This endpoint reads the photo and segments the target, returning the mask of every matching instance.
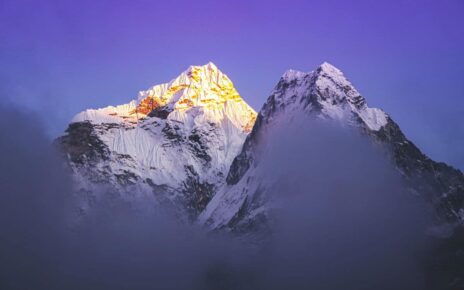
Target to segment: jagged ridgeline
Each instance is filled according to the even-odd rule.
[[[90,199],[97,198],[98,186],[109,186],[114,190],[121,192],[123,198],[132,199],[131,192],[144,193],[158,204],[168,203],[187,215],[190,219],[194,219],[205,207],[216,191],[223,184],[232,161],[240,151],[246,136],[250,132],[256,117],[256,112],[242,99],[229,78],[212,63],[201,66],[192,66],[168,83],[157,85],[145,91],[140,92],[137,99],[115,107],[111,106],[100,109],[90,109],[75,115],[64,136],[58,138],[57,142],[65,153],[74,172],[77,185]],[[84,202],[83,207],[88,207],[90,202]]]
[[[309,73],[290,70],[283,75],[259,113],[251,134],[247,137],[240,154],[234,159],[227,177],[227,183],[217,193],[199,217],[200,221],[213,229],[224,228],[233,230],[247,231],[266,216],[268,207],[266,193],[271,185],[264,183],[260,175],[262,160],[259,160],[260,140],[263,136],[267,138],[278,133],[275,128],[282,125],[291,126],[292,119],[319,120],[331,120],[356,130],[377,144],[381,145],[402,177],[410,192],[421,195],[434,206],[438,223],[462,224],[464,217],[464,175],[460,171],[442,163],[433,161],[425,155],[410,141],[404,135],[397,124],[382,110],[369,107],[365,99],[345,77],[341,71],[330,64],[324,62],[320,67]]]
[[[382,110],[369,107],[365,99],[345,77],[341,71],[326,62],[310,73],[289,70],[283,75],[257,116],[253,110],[239,95],[229,78],[211,63],[202,66],[192,66],[169,83],[158,85],[140,93],[137,99],[120,106],[87,110],[75,116],[64,135],[57,140],[75,174],[76,185],[89,196],[96,199],[97,189],[100,185],[110,186],[120,192],[123,197],[129,199],[138,198],[130,192],[146,193],[157,204],[170,204],[182,212],[191,220],[197,220],[213,229],[226,228],[233,230],[240,228],[266,213],[266,199],[251,206],[249,200],[256,200],[255,194],[266,195],[266,187],[255,173],[259,171],[258,149],[259,136],[275,134],[274,126],[303,115],[310,123],[313,118],[334,120],[359,131],[376,143],[385,147],[388,155],[410,189],[434,205],[438,221],[453,224],[462,224],[464,217],[464,177],[462,172],[443,163],[435,162],[423,154],[401,131],[398,125]],[[90,202],[82,204],[85,209]]]

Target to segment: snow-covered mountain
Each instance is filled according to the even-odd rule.
[[[240,97],[229,78],[211,63],[201,66],[192,66],[171,82],[155,86],[139,93],[138,98],[120,106],[86,110],[75,116],[65,135],[56,140],[68,159],[77,182],[87,201],[84,207],[90,205],[96,197],[97,188],[103,185],[110,186],[120,192],[123,197],[130,199],[141,193],[147,195],[157,203],[167,203],[188,214],[191,221],[195,219],[213,229],[227,228],[231,230],[242,229],[262,218],[266,213],[266,187],[258,173],[260,169],[259,146],[262,136],[275,136],[277,127],[290,126],[295,119],[306,118],[307,122],[317,119],[334,121],[359,131],[375,143],[381,145],[412,191],[423,196],[435,206],[438,219],[447,223],[462,223],[464,219],[464,176],[461,172],[443,163],[435,162],[426,156],[404,136],[397,124],[382,110],[369,107],[365,99],[345,77],[341,71],[326,62],[310,73],[289,70],[283,75],[258,115]]]
[[[422,195],[435,206],[439,220],[448,223],[462,223],[464,219],[464,175],[459,171],[443,163],[436,162],[428,158],[410,141],[405,137],[396,123],[382,110],[368,107],[365,99],[344,76],[340,70],[326,62],[313,71],[308,73],[290,70],[283,75],[259,113],[251,134],[247,138],[239,155],[234,159],[227,177],[227,183],[219,190],[199,217],[199,221],[213,229],[227,228],[231,230],[247,231],[258,221],[266,220],[268,201],[266,193],[271,185],[265,183],[260,173],[262,163],[259,143],[268,142],[270,136],[277,133],[276,127],[291,126],[293,120],[304,118],[309,122],[315,119],[331,120],[359,131],[373,141],[383,147],[411,190]]]
[[[192,66],[172,81],[140,92],[137,98],[124,105],[83,111],[74,117],[65,134],[56,140],[74,173],[75,181],[83,198],[82,211],[91,206],[103,191],[100,189],[109,187],[111,193],[130,201],[149,198],[156,204],[175,208],[182,219],[201,224],[212,230],[224,230],[242,234],[254,240],[266,235],[274,204],[271,197],[273,191],[288,193],[288,187],[272,188],[279,183],[267,178],[261,173],[277,170],[265,168],[271,164],[278,168],[287,156],[288,144],[279,134],[282,130],[298,134],[304,132],[306,124],[321,123],[337,124],[351,134],[367,137],[362,139],[385,154],[410,191],[433,205],[438,223],[456,226],[446,238],[438,242],[425,264],[430,270],[431,281],[439,281],[440,285],[462,285],[462,244],[464,238],[464,176],[462,172],[445,164],[431,160],[403,135],[399,127],[383,110],[369,107],[365,99],[336,67],[326,63],[309,73],[290,70],[283,75],[258,114],[242,100],[229,79],[212,63],[202,66]],[[279,142],[284,145],[283,156],[262,153]],[[313,150],[317,152],[302,162],[315,162],[311,158],[320,153],[317,149],[297,143],[292,145],[304,147],[298,158]],[[313,183],[304,163],[295,176]],[[330,156],[323,155],[312,168],[318,171]],[[357,171],[362,163],[356,162],[350,169]],[[329,164],[323,173],[332,173],[333,167]],[[377,182],[371,190],[380,186]]]
[[[67,155],[79,187],[90,196],[88,201],[99,197],[95,196],[96,188],[102,185],[108,185],[125,193],[127,199],[138,197],[128,196],[127,192],[147,193],[157,202],[169,202],[187,212],[190,218],[194,218],[206,205],[217,188],[223,184],[231,163],[240,151],[246,136],[250,132],[257,114],[240,96],[229,78],[211,62],[203,66],[192,66],[168,83],[154,86],[147,90],[140,92],[137,99],[115,107],[111,106],[100,109],[90,109],[75,115],[65,134],[56,141]]]

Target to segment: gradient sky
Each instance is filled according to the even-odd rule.
[[[464,0],[366,1],[186,1],[55,0],[28,1],[22,0],[0,0],[0,97],[25,108],[34,110],[45,120],[50,137],[62,133],[72,115],[84,109],[124,103],[136,96],[138,91],[156,84],[169,81],[192,64],[203,64],[211,60],[231,78],[242,97],[258,111],[284,71],[290,68],[309,71],[325,60],[340,68],[366,98],[370,106],[382,108],[399,124],[407,136],[431,157],[464,169]]]

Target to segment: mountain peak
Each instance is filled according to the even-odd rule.
[[[246,131],[250,130],[257,113],[243,100],[226,74],[221,72],[214,63],[210,62],[200,66],[190,66],[183,72],[169,82],[153,86],[147,90],[139,92],[137,100],[125,105],[94,110],[87,110],[73,118],[74,122],[85,120],[96,122],[122,122],[136,124],[142,119],[148,117],[155,117],[166,119],[170,114],[173,119],[179,116],[196,116],[205,115],[222,118],[226,115],[237,126]],[[171,115],[172,111],[176,114]]]
[[[301,110],[317,111],[325,118],[340,120],[345,120],[353,117],[361,119],[368,128],[372,130],[380,130],[387,122],[387,114],[380,109],[368,107],[366,100],[354,87],[341,71],[330,63],[324,62],[314,70],[308,73],[292,70],[285,72],[262,111],[261,114],[266,115],[272,114],[278,108],[285,108],[294,112]]]
[[[337,68],[333,65],[327,62],[323,62],[322,64],[317,67],[314,71],[309,73],[303,72],[298,70],[290,69],[285,72],[282,77],[285,81],[290,81],[294,80],[301,79],[311,74],[315,74],[317,76],[331,77],[335,80],[339,80],[345,82],[347,82],[342,72]]]
[[[307,73],[300,71],[292,69],[288,69],[283,75],[282,78],[287,81],[291,81],[297,79],[299,79],[307,75]]]
[[[327,62],[323,62],[316,70],[316,71],[323,72],[329,74],[339,75],[343,75],[343,73],[337,68],[333,65]]]
[[[314,72],[318,78],[319,79],[326,79],[330,80],[330,82],[342,87],[351,87],[353,90],[354,88],[351,83],[347,80],[342,71],[337,68],[331,64],[327,62],[323,62]]]
[[[193,65],[189,66],[187,70],[184,71],[179,77],[183,76],[184,74],[189,78],[194,81],[199,81],[203,78],[207,78],[211,79],[211,77],[216,77],[220,74],[224,75],[223,74],[214,63],[211,61],[204,65]]]
[[[145,91],[140,92],[138,98],[138,113],[148,114],[154,109],[162,107],[169,111],[178,110],[183,110],[194,107],[204,107],[214,109],[222,108],[227,101],[244,102],[236,90],[231,80],[225,74],[220,71],[214,63],[210,62],[201,66],[191,66],[177,77],[168,83],[157,85]]]
[[[200,69],[213,71],[217,71],[219,70],[217,66],[211,61],[209,61],[209,62],[203,65],[191,65],[187,70],[187,71],[193,69]]]
[[[193,218],[207,203],[216,187],[225,182],[225,175],[233,159],[239,152],[246,137],[253,127],[257,114],[239,95],[229,78],[212,63],[200,66],[191,66],[169,82],[157,85],[139,93],[138,101],[134,100],[127,104],[114,107],[110,106],[99,109],[89,109],[76,115],[63,142],[80,179],[84,180],[83,189],[91,191],[96,181],[106,180],[117,189],[124,188],[121,197],[127,192],[126,187],[141,189],[149,194],[150,198],[159,199],[159,204],[171,201]]]

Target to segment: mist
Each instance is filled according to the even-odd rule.
[[[269,198],[273,208],[269,213],[272,232],[267,242],[257,246],[243,237],[237,238],[228,232],[212,234],[199,226],[182,224],[169,211],[150,207],[145,200],[130,204],[116,198],[110,192],[84,215],[78,209],[71,177],[36,116],[29,112],[0,106],[1,151],[0,174],[0,288],[5,289],[424,289],[424,273],[419,262],[426,245],[425,229],[428,221],[428,211],[419,198],[405,191],[399,177],[381,151],[358,134],[332,125],[322,125],[308,120],[293,127],[281,128],[275,135],[262,140],[266,147],[262,156],[263,179],[273,183]]]
[[[197,227],[183,224],[174,217],[174,213],[150,207],[148,200],[140,200],[136,203],[127,203],[110,192],[100,191],[101,197],[91,209],[84,213],[79,210],[79,193],[75,192],[69,171],[47,137],[36,115],[17,109],[0,106],[0,128],[5,138],[0,139],[0,150],[2,157],[0,164],[0,289],[233,289],[237,284],[250,285],[247,280],[248,273],[242,272],[248,247],[240,245],[223,236],[209,236],[204,230]]]
[[[273,125],[273,135],[264,136],[260,146],[263,176],[270,184],[270,202],[274,208],[272,217],[274,233],[271,244],[269,285],[271,289],[282,289],[288,287],[292,289],[426,289],[425,278],[420,258],[427,246],[426,227],[431,223],[431,209],[423,202],[422,198],[407,191],[398,173],[393,167],[383,147],[370,141],[356,129],[308,117],[295,120],[290,124]]]

